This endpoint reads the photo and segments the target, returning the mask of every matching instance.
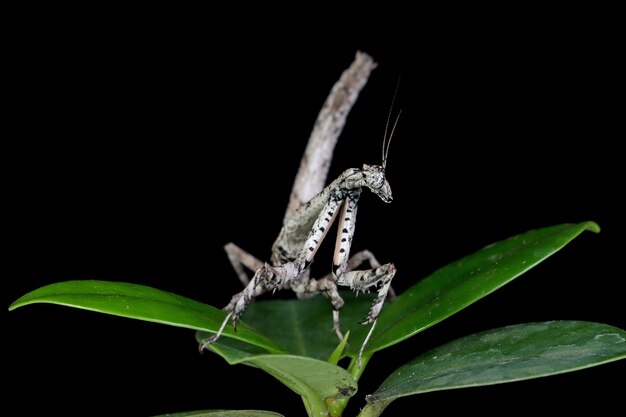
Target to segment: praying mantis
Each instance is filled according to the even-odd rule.
[[[358,364],[373,332],[380,312],[390,289],[391,282],[396,272],[395,266],[391,263],[381,265],[368,249],[349,256],[354,232],[359,199],[363,189],[367,189],[386,203],[392,202],[391,188],[385,176],[385,170],[390,141],[399,118],[394,122],[389,135],[391,110],[388,117],[383,140],[381,165],[364,165],[360,168],[347,169],[328,185],[324,187],[335,145],[344,125],[349,112],[376,64],[370,56],[358,51],[355,59],[333,87],[319,114],[310,137],[296,177],[282,227],[272,247],[271,264],[265,263],[232,243],[225,244],[225,251],[238,277],[245,286],[244,290],[234,295],[224,310],[228,313],[216,334],[199,345],[201,351],[209,344],[218,340],[229,321],[235,325],[251,301],[260,294],[281,289],[291,289],[300,298],[307,298],[321,293],[331,301],[333,312],[333,328],[340,340],[344,337],[340,328],[339,313],[344,303],[338,291],[338,286],[345,286],[358,293],[377,288],[377,294],[363,323],[372,325],[359,351]],[[317,251],[335,220],[339,223],[333,259],[332,272],[321,278],[312,278],[309,269]],[[370,269],[355,269],[365,262],[369,264]],[[251,280],[245,270],[255,271]]]

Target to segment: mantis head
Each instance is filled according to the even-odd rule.
[[[393,123],[390,130],[391,114],[398,90],[399,81],[398,81],[388,116],[383,137],[382,152],[382,165],[370,165],[364,164],[362,170],[364,185],[370,189],[375,194],[384,202],[389,203],[393,200],[390,186],[385,176],[385,171],[390,143],[394,133],[402,111],[400,110]]]
[[[391,113],[397,92],[397,86],[396,88],[385,128],[385,132],[383,137],[382,152],[382,165],[370,165],[364,164],[362,171],[364,178],[365,185],[384,202],[388,203],[393,200],[390,186],[385,176],[385,171],[389,149],[389,146],[402,111],[399,112],[389,133],[391,117]]]
[[[362,170],[363,177],[365,185],[384,202],[388,203],[393,200],[390,186],[385,177],[385,168],[380,165],[370,165],[364,164]]]

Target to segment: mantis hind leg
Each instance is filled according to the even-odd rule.
[[[248,275],[244,269],[244,267],[251,271],[255,271],[263,266],[263,262],[249,253],[242,249],[234,243],[230,242],[223,247],[233,268],[244,287],[248,285],[250,281]]]

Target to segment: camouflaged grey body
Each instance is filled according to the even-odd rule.
[[[334,146],[350,109],[375,65],[369,56],[357,54],[357,59],[336,84],[321,111],[311,136],[296,179],[289,206],[278,236],[272,247],[271,264],[264,263],[232,243],[226,245],[225,250],[238,276],[245,286],[244,290],[234,295],[224,310],[229,313],[217,333],[202,344],[201,349],[217,340],[230,320],[235,324],[252,300],[263,293],[280,289],[292,289],[300,299],[321,293],[331,300],[333,308],[333,327],[338,337],[343,338],[339,321],[339,312],[344,303],[338,292],[338,286],[345,286],[356,292],[364,292],[376,287],[378,293],[363,324],[373,324],[360,349],[359,364],[364,349],[374,329],[376,321],[390,288],[391,281],[396,271],[391,263],[381,265],[370,251],[361,251],[350,257],[350,250],[354,232],[359,198],[363,189],[368,189],[386,203],[392,202],[391,188],[385,177],[385,167],[389,143],[383,143],[383,165],[365,165],[361,168],[347,169],[336,179],[320,191],[319,184],[325,181]],[[321,278],[311,278],[309,268],[318,250],[334,221],[338,221],[338,232],[334,252],[332,272]],[[356,270],[364,262],[369,262],[370,269]],[[315,191],[315,195],[303,204],[302,199]],[[244,268],[255,271],[250,280]]]

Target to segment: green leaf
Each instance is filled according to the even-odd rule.
[[[348,332],[346,332],[343,338],[332,353],[331,354],[327,361],[328,362],[334,365],[337,365],[339,361],[343,356],[343,353],[346,347],[350,332],[349,330]]]
[[[366,398],[369,403],[388,402],[399,397],[432,391],[503,383],[540,377],[578,370],[626,358],[626,331],[609,325],[578,321],[554,321],[539,323],[530,323],[505,327],[467,336],[434,349],[414,359],[391,374],[375,392]]]
[[[328,411],[325,400],[331,398],[346,398],[352,396],[357,390],[357,384],[355,380],[345,369],[327,362],[302,356],[273,354],[269,355],[249,355],[241,351],[236,347],[230,346],[236,343],[243,346],[242,342],[228,341],[224,343],[220,342],[208,347],[219,353],[228,360],[230,364],[248,364],[259,368],[272,375],[303,398],[310,415],[327,415]]]
[[[254,345],[239,341],[240,340],[225,338],[220,338],[219,340],[206,346],[207,349],[219,355],[231,365],[238,364],[245,360],[253,357],[267,354],[266,350]],[[196,340],[200,343],[204,343],[210,334],[203,332],[196,332]]]
[[[599,231],[593,222],[573,225],[563,225],[532,231],[490,246],[440,270],[418,283],[401,295],[392,303],[385,304],[375,331],[366,348],[365,356],[405,339],[451,315],[510,281],[562,247],[585,229]],[[301,300],[268,300],[252,303],[244,313],[243,319],[260,332],[285,348],[288,353],[326,360],[337,346],[338,340],[332,328],[332,306],[324,296]],[[341,292],[342,296],[346,302],[340,314],[340,322],[343,332],[350,331],[350,340],[344,353],[355,357],[369,328],[360,324],[367,313],[374,298],[370,295],[355,296],[349,292]],[[210,349],[226,358],[229,363],[240,358],[264,353],[231,340],[222,339]]]
[[[9,310],[33,303],[52,303],[130,318],[215,333],[219,328],[225,317],[224,312],[211,306],[167,292],[140,285],[119,282],[97,281],[70,281],[53,284],[35,290],[21,297],[10,306]],[[223,336],[240,340],[261,347],[270,352],[282,353],[285,349],[244,323],[240,322],[235,332],[231,324],[224,329]]]
[[[311,357],[325,361],[335,349],[340,341],[332,327],[332,306],[329,300],[321,296],[317,296],[309,299],[277,300],[266,300],[250,304],[243,316],[246,322],[263,334],[285,348],[288,353],[295,355]],[[352,335],[356,328],[370,328],[359,323],[365,318],[373,299],[373,295],[361,295],[357,297],[352,293],[342,291],[341,295],[346,302],[340,313],[340,322],[343,333],[351,332],[349,346],[356,342],[356,351],[360,346],[362,339],[354,341]],[[236,344],[241,350],[255,354],[250,349]],[[232,342],[224,340],[228,346],[234,346]],[[219,340],[216,346],[221,344],[222,340]]]
[[[488,246],[471,255],[444,267],[416,284],[402,294],[381,313],[377,326],[366,348],[366,352],[375,352],[397,343],[445,319],[503,286],[541,262],[562,248],[585,230],[599,232],[599,226],[591,221],[577,224],[564,224],[531,231]],[[356,329],[351,336],[353,341],[363,340],[364,329]],[[350,354],[354,355],[358,352],[357,345],[350,344]]]
[[[251,410],[208,410],[204,411],[181,412],[179,413],[160,415],[154,417],[285,417],[280,414],[274,412]]]
[[[208,349],[220,355],[230,364],[248,364],[259,368],[269,373],[295,392],[303,396],[310,415],[315,415],[319,412],[327,413],[326,399],[348,398],[356,393],[357,385],[355,378],[346,370],[328,362],[308,357],[293,355],[264,354],[259,348],[233,339],[221,339],[215,343],[209,345]],[[207,333],[197,332],[197,340],[202,343]],[[332,330],[335,342],[337,345],[337,338]],[[279,306],[285,302],[278,302]],[[278,303],[276,302],[263,302],[267,303]]]
[[[284,355],[266,355],[260,348],[232,339],[221,339],[215,343],[208,345],[208,349],[220,355],[230,364],[249,364],[262,369],[274,376],[294,391],[303,396],[310,415],[317,415],[317,412],[326,413],[330,409],[330,415],[340,415],[347,403],[347,398],[356,393],[357,385],[355,377],[349,372],[331,362],[323,362],[319,360],[301,356],[290,356],[288,360],[283,360]],[[349,330],[331,355],[331,358],[339,358],[349,335]],[[287,366],[290,368],[277,373],[268,368],[269,360],[273,360],[278,357],[277,363],[283,366]],[[207,333],[197,332],[197,339],[200,344],[209,336]],[[291,380],[295,376],[298,380],[307,382],[294,385]],[[331,330],[336,344],[338,339],[331,328]],[[327,400],[325,406],[321,400]]]
[[[344,369],[324,361],[299,356],[279,355],[266,355],[252,358],[244,361],[260,368],[272,375],[295,392],[303,397],[310,415],[328,415],[327,407],[325,400],[331,398],[349,398],[357,392],[357,384],[353,377]]]

